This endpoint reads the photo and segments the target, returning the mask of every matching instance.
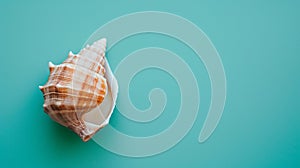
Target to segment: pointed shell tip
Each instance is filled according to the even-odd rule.
[[[48,63],[49,67],[55,67],[55,66],[51,61]]]
[[[71,56],[73,56],[74,55],[72,51],[69,51],[68,55]]]

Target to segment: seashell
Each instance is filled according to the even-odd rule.
[[[50,74],[47,83],[43,86],[38,86],[44,95],[44,111],[55,121],[64,126],[69,128],[79,135],[83,141],[87,141],[99,130],[108,124],[109,120],[114,108],[117,97],[118,87],[117,81],[113,74],[105,57],[106,43],[106,39],[101,39],[89,46],[88,45],[77,54],[70,52],[67,59],[61,65],[55,65],[50,62],[49,63]]]

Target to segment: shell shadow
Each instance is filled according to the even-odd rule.
[[[2,93],[2,97],[14,95],[14,101],[11,102],[5,101],[1,103],[7,103],[5,109],[0,112],[4,114],[2,125],[3,129],[1,136],[1,145],[5,146],[5,148],[1,148],[1,152],[3,152],[4,159],[0,167],[72,167],[98,167],[102,165],[111,165],[115,163],[115,157],[111,153],[106,151],[91,140],[87,142],[83,142],[77,135],[68,129],[51,120],[49,116],[43,112],[43,95],[38,88],[38,85],[44,83],[49,73],[38,68],[36,62],[32,61],[36,64],[30,65],[32,69],[28,68],[24,70],[24,75],[19,73],[18,80],[20,77],[19,83],[11,83],[11,89],[14,94],[8,95],[10,92],[6,92]],[[10,91],[10,88],[3,88],[6,89]]]
[[[80,147],[84,144],[78,136],[66,127],[62,126],[55,122],[51,120],[51,119],[43,110],[43,106],[42,108],[43,102],[44,102],[42,93],[40,92],[38,88],[36,88],[31,91],[33,97],[32,101],[28,104],[34,105],[34,108],[32,105],[30,110],[34,115],[32,116],[36,121],[35,127],[40,127],[36,129],[36,134],[44,135],[40,137],[44,143],[47,143],[47,150],[55,150],[56,155],[57,154],[61,151],[67,152],[71,150],[73,151],[71,152],[77,152],[73,150],[80,150]],[[76,148],[73,147],[76,146]]]
[[[112,154],[102,148],[91,139],[87,142],[83,142],[79,136],[69,129],[51,120],[49,116],[43,111],[43,95],[40,91],[37,86],[28,89],[28,95],[29,99],[27,99],[26,104],[26,111],[30,111],[30,117],[35,121],[26,124],[32,128],[32,132],[27,135],[28,143],[32,143],[35,147],[34,149],[36,154],[39,154],[42,162],[50,162],[55,165],[57,164],[61,166],[69,163],[88,166],[92,163],[95,164],[102,163],[109,164],[113,163],[112,157],[110,157]],[[34,137],[34,140],[31,139]],[[55,162],[51,161],[55,160]]]

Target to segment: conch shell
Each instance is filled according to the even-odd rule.
[[[43,86],[38,86],[44,95],[44,105],[43,103],[44,110],[53,120],[64,126],[69,128],[79,135],[83,141],[87,141],[99,130],[103,127],[108,124],[109,120],[114,108],[117,96],[118,88],[117,80],[115,78],[109,66],[105,57],[106,43],[106,39],[101,39],[89,46],[88,45],[84,48],[76,55],[71,52],[70,51],[68,57],[61,65],[55,65],[49,62],[50,75],[47,83]]]

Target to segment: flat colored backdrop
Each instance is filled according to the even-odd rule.
[[[0,30],[1,62],[0,70],[2,77],[0,87],[1,98],[0,127],[0,167],[150,167],[265,167],[300,167],[300,50],[300,22],[299,1],[205,1],[133,1],[71,1],[67,2],[55,1],[15,1],[1,0],[0,5]],[[192,21],[207,34],[219,52],[226,71],[228,91],[226,106],[221,120],[213,135],[204,144],[199,144],[197,139],[209,106],[210,94],[209,78],[201,60],[195,59],[192,52],[181,43],[171,38],[155,34],[144,34],[131,37],[122,41],[108,52],[107,56],[113,69],[128,54],[139,48],[152,46],[166,48],[178,54],[190,64],[199,84],[201,99],[199,114],[193,127],[184,139],[172,149],[155,156],[143,158],[132,158],[120,156],[103,149],[93,141],[83,143],[74,133],[55,123],[42,110],[43,98],[37,86],[45,83],[49,74],[47,64],[50,60],[57,64],[61,63],[67,56],[69,50],[77,53],[88,38],[98,27],[117,17],[134,12],[152,10],[174,13]],[[165,129],[175,118],[178,111],[179,95],[178,86],[170,75],[154,68],[138,73],[133,80],[134,85],[130,89],[130,95],[136,107],[144,109],[150,106],[146,96],[151,88],[160,87],[169,95],[166,110],[160,118],[148,124],[135,123],[125,118],[116,110],[112,117],[111,124],[117,129],[130,135],[145,136],[157,133]]]

